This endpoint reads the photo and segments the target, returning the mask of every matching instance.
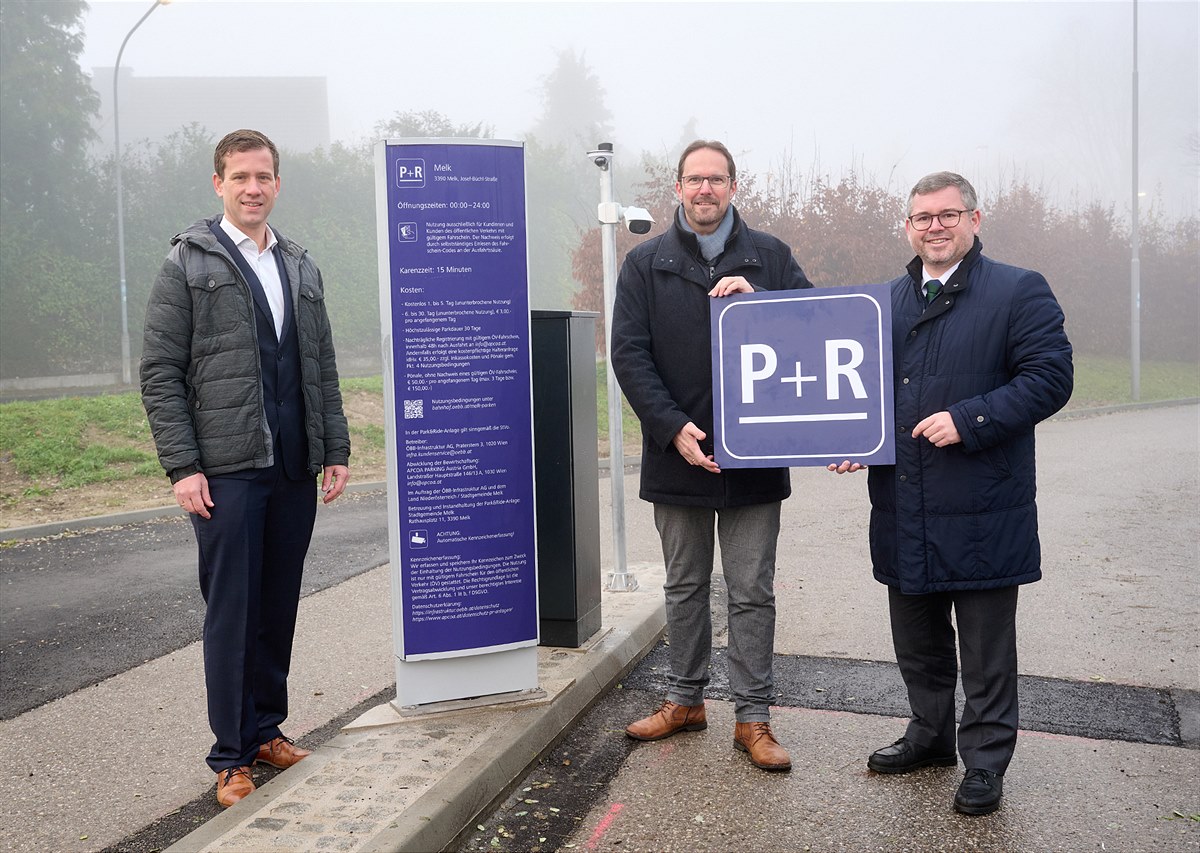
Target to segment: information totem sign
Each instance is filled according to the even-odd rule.
[[[887,285],[762,292],[713,300],[711,315],[713,355],[715,459],[722,468],[819,466],[848,459],[866,464],[895,464],[894,443],[890,292]]]
[[[375,150],[394,644],[397,663],[397,705],[402,707],[536,689],[538,628],[532,430],[532,401],[524,161],[523,144],[487,140],[421,139],[381,141]]]

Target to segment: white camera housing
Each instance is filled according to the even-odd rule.
[[[622,217],[628,230],[634,234],[645,234],[649,232],[654,223],[654,219],[647,209],[637,207],[627,207],[622,210]]]
[[[636,207],[624,207],[616,202],[605,202],[598,205],[598,221],[602,224],[618,224],[623,221],[626,227],[631,233],[641,235],[649,232],[654,223],[654,219],[647,209]]]

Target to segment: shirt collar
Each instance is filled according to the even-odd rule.
[[[939,276],[930,275],[926,269],[922,266],[922,289],[931,280],[937,279],[944,285],[949,281],[951,277],[962,263],[961,259]]]
[[[239,248],[245,248],[244,244],[248,242],[256,254],[260,253],[256,242],[231,223],[228,218],[223,216],[218,224],[223,230]],[[267,226],[267,245],[261,252],[271,251],[278,242],[274,230]]]

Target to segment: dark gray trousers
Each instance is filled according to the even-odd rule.
[[[955,690],[958,674],[958,656],[960,656],[965,705],[957,733],[957,748],[967,769],[981,768],[1003,775],[1015,750],[1019,720],[1017,685],[1016,614],[1018,586],[988,590],[970,590],[907,596],[889,586],[889,602],[893,639],[897,661],[908,692],[912,715],[905,734],[908,740],[943,754],[955,751]],[[957,626],[958,655],[956,651],[955,622]]]

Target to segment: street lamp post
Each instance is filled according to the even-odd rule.
[[[1132,171],[1131,236],[1131,339],[1130,343],[1131,363],[1131,398],[1134,403],[1140,400],[1141,345],[1140,340],[1140,243],[1139,222],[1140,206],[1138,144],[1139,140],[1138,107],[1138,57],[1137,0],[1133,0],[1133,27],[1132,112],[1132,144],[1131,149]]]
[[[122,382],[127,385],[132,383],[130,342],[128,325],[127,288],[124,234],[122,165],[122,153],[119,128],[119,73],[122,56],[128,41],[145,20],[153,13],[158,6],[168,4],[171,0],[155,0],[152,4],[126,35],[120,46],[113,72],[113,115],[115,154],[114,161],[115,169],[117,211],[117,231],[121,325],[122,369]]]

